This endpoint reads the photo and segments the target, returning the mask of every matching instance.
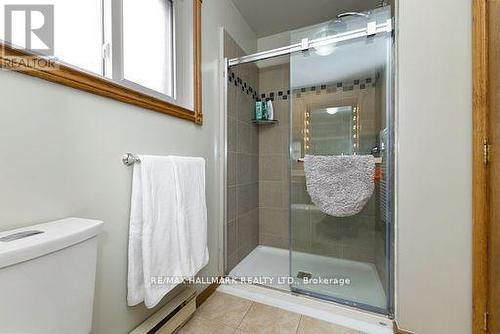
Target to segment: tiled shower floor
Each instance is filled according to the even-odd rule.
[[[297,271],[311,273],[313,278],[321,277],[326,278],[334,277],[339,278],[349,278],[351,284],[342,286],[330,284],[324,284],[303,286],[302,289],[330,296],[382,308],[386,308],[386,296],[375,266],[371,264],[299,252],[294,252],[293,265],[294,272],[292,276],[297,277]],[[234,278],[241,277],[273,277],[273,283],[265,282],[268,286],[284,290],[290,290],[289,285],[284,282],[278,282],[278,277],[288,277],[289,269],[289,250],[263,246],[259,246],[247,256],[230,272],[229,276]]]

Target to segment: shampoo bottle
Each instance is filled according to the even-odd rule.
[[[269,99],[268,98],[266,107],[267,111],[267,119],[270,120],[274,120],[274,113],[272,101],[273,100]]]
[[[255,102],[255,119],[258,120],[262,120],[263,118],[263,111],[262,109],[263,103],[260,99]]]
[[[266,101],[262,101],[262,118],[263,120],[267,120],[268,118],[267,103]]]

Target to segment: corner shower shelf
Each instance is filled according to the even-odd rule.
[[[253,123],[257,125],[266,125],[277,124],[280,122],[277,120],[259,120],[253,119],[252,122]]]

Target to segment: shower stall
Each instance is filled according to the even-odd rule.
[[[394,266],[394,125],[393,92],[393,22],[389,6],[362,13],[346,13],[331,21],[290,32],[290,45],[246,56],[226,32],[224,39],[226,115],[226,176],[225,263],[226,275],[235,279],[247,279],[270,288],[296,293],[386,315],[393,316]],[[340,217],[329,214],[312,202],[305,167],[305,156],[373,156],[374,165],[372,193],[361,211]],[[255,120],[254,106],[257,100],[272,101],[274,120]]]

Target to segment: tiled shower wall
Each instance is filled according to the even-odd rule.
[[[259,211],[258,207],[259,187],[259,154],[258,129],[252,122],[255,99],[258,91],[258,69],[255,63],[233,67],[228,74],[227,109],[228,116],[227,121],[227,210],[226,231],[226,253],[227,257],[226,272],[228,272],[257,246],[259,242]],[[244,52],[226,32],[224,38],[224,56],[230,58],[243,56]]]
[[[261,97],[273,99],[274,118],[278,120],[280,124],[270,125],[260,125],[259,130],[259,213],[260,217],[259,238],[260,244],[281,248],[289,248],[289,181],[288,162],[290,121],[289,112],[289,66],[287,64],[260,69],[259,85]]]

